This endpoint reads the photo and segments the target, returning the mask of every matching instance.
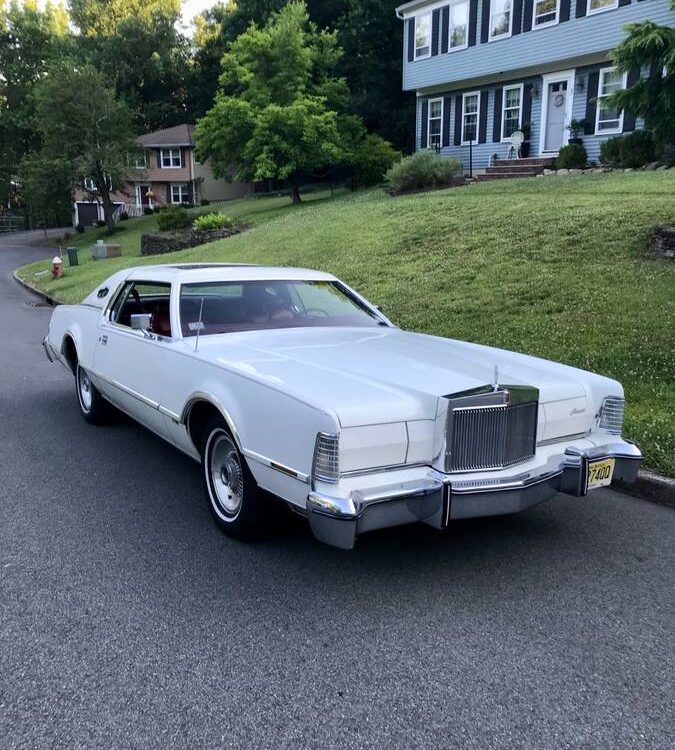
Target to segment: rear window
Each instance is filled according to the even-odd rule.
[[[243,331],[305,327],[372,327],[387,324],[339,284],[331,281],[247,281],[194,284],[181,285],[180,304],[181,327],[184,336],[204,335]]]

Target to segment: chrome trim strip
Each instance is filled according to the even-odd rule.
[[[165,416],[169,418],[177,424],[181,424],[181,416],[174,412],[159,404],[158,410]]]
[[[556,470],[552,470],[535,476],[527,475],[521,478],[516,478],[504,481],[495,480],[494,484],[486,483],[471,485],[471,487],[467,482],[464,486],[451,483],[451,492],[454,494],[468,494],[496,492],[517,489],[521,489],[548,481],[562,474],[564,470],[564,466]]]
[[[554,444],[560,442],[576,439],[582,439],[586,437],[591,434],[591,430],[586,430],[586,431],[579,433],[572,434],[543,440],[537,443],[537,447],[540,447]]]
[[[361,476],[365,476],[377,473],[383,473],[430,466],[429,462],[418,462],[414,463],[406,463],[383,466],[357,470],[353,470],[340,473],[340,478],[345,478]]]
[[[310,484],[310,479],[309,475],[305,473],[287,466],[277,461],[275,461],[263,455],[247,449],[242,449],[242,453],[246,457],[256,461],[285,475],[295,479],[305,484]]]

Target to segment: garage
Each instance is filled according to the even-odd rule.
[[[85,227],[95,226],[99,218],[98,212],[99,208],[97,203],[78,202],[76,203],[77,213],[77,223],[78,223]]]

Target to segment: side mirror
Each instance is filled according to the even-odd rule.
[[[151,326],[151,315],[143,313],[144,314],[132,314],[130,317],[131,328],[135,330],[139,330],[144,332],[149,330]]]

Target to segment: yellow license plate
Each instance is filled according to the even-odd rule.
[[[589,463],[588,467],[587,490],[610,485],[612,480],[613,473],[615,465],[615,459],[614,458]]]

